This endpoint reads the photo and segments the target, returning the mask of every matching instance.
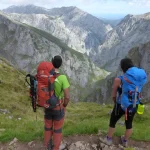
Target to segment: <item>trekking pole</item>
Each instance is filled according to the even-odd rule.
[[[128,120],[127,113],[127,107],[125,110],[125,120]]]
[[[117,102],[115,102],[115,116],[117,116]]]
[[[119,94],[116,99],[115,106],[115,113],[116,117],[118,114],[118,103],[116,102],[118,102],[120,98],[120,94]]]
[[[134,100],[133,108],[137,107],[136,106],[137,98],[138,87],[136,85],[135,92],[135,93],[134,97],[135,95]]]

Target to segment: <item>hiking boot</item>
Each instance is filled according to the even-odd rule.
[[[54,147],[52,139],[51,139],[48,144],[48,146],[47,150],[53,150],[53,146]]]
[[[108,146],[112,145],[112,138],[111,138],[107,136],[103,139],[101,138],[100,137],[100,141],[107,145],[110,145]]]
[[[125,139],[123,134],[121,137],[121,142],[124,147],[128,147],[128,141],[126,140]]]

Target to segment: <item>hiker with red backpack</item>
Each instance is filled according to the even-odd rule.
[[[115,104],[113,110],[111,114],[108,132],[107,136],[103,139],[101,139],[101,141],[108,145],[111,145],[112,143],[112,137],[115,131],[115,126],[118,120],[124,115],[125,115],[125,120],[126,130],[124,135],[122,136],[121,137],[121,141],[123,146],[126,147],[128,146],[128,140],[132,133],[132,124],[134,116],[137,110],[138,105],[140,104],[141,96],[141,92],[142,88],[145,84],[147,80],[147,76],[144,70],[136,67],[134,67],[132,60],[128,58],[125,58],[121,60],[120,65],[121,68],[124,74],[124,75],[121,76],[114,79],[114,81],[112,93],[112,98]]]
[[[62,126],[63,126],[66,107],[68,105],[70,96],[69,95],[69,86],[70,86],[66,76],[60,74],[58,69],[62,64],[62,60],[61,56],[57,55],[52,58],[52,62],[41,62],[38,67],[37,69],[37,73],[36,77],[38,82],[37,85],[37,93],[38,105],[44,107],[44,113],[45,111],[44,119],[44,123],[45,127],[44,132],[44,143],[46,150],[59,150],[62,138]]]

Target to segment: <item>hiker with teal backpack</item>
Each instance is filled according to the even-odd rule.
[[[111,145],[112,143],[112,137],[115,131],[115,126],[118,120],[124,115],[125,115],[125,120],[126,130],[124,135],[122,136],[121,137],[121,141],[123,146],[126,147],[128,146],[128,140],[132,133],[132,124],[134,116],[137,111],[138,105],[140,104],[141,96],[141,91],[147,80],[147,76],[144,70],[136,67],[133,64],[132,60],[128,58],[121,59],[120,66],[124,74],[114,79],[114,81],[112,93],[112,98],[115,104],[113,110],[111,114],[108,132],[107,136],[104,139],[100,140],[108,145]]]

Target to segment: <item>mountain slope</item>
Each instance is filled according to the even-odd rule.
[[[6,61],[0,58],[0,92],[1,96],[0,103],[0,142],[0,148],[6,150],[4,149],[34,150],[41,149],[41,146],[43,146],[43,119],[44,113],[42,108],[38,108],[36,113],[33,112],[30,103],[29,95],[28,90],[24,83],[25,73],[21,72],[16,69]],[[108,113],[112,108],[112,106],[100,105],[96,103],[82,103],[84,102],[76,103],[72,103],[71,100],[67,107],[66,116],[65,122],[63,128],[63,136],[62,146],[66,146],[68,150],[81,149],[81,145],[83,149],[93,149],[93,147],[104,148],[104,146],[99,140],[103,135],[103,133],[106,134],[108,125],[108,121],[110,117]],[[149,124],[150,116],[149,105],[146,105],[145,113],[141,116],[136,115],[134,120],[135,122],[134,131],[130,140],[130,147],[139,147],[136,149],[149,149],[150,143],[145,141],[150,141],[149,133],[150,135]],[[120,142],[119,137],[114,137],[115,141],[115,146],[105,147],[115,150],[120,148]],[[116,135],[120,136],[124,130],[124,126],[119,123],[117,125]],[[139,141],[133,141],[133,139],[137,140]],[[142,130],[144,126],[145,130]],[[17,137],[18,141],[15,141]],[[4,144],[3,142],[9,142]],[[121,120],[121,122],[125,119]]]
[[[1,14],[0,17],[0,51],[0,55],[7,59],[8,60],[18,68],[24,70],[28,72],[33,72],[35,73],[36,68],[39,62],[47,60],[48,61],[50,61],[53,56],[56,55],[62,55],[64,61],[62,69],[62,73],[63,73],[67,74],[69,79],[72,86],[71,86],[72,95],[73,100],[78,100],[86,93],[82,93],[81,90],[85,88],[87,86],[99,79],[101,79],[105,77],[108,73],[106,71],[102,70],[94,65],[89,59],[88,57],[70,48],[65,44],[60,41],[60,40],[48,33],[30,26],[22,24],[13,20],[13,21],[9,19],[3,14]]]
[[[131,15],[127,15],[114,29],[107,34],[105,41],[102,45],[99,46],[99,51],[97,55],[97,58],[95,58],[95,62],[100,65],[100,66],[112,71],[117,69],[117,67],[121,58],[125,57],[130,49],[141,44],[143,44],[149,41],[150,41],[150,15],[148,12],[147,14],[139,15],[134,15],[136,16]]]
[[[24,86],[24,80],[25,74],[23,72],[19,71],[12,66],[5,60],[1,58],[0,59],[0,93],[1,97],[0,102],[0,107],[1,109],[5,109],[7,107],[8,110],[9,108],[9,112],[16,111],[21,111],[21,113],[23,109],[26,110],[26,108],[19,107],[19,105],[22,106],[22,104],[29,106],[29,99],[25,96],[27,95],[27,91]]]
[[[112,31],[112,27],[95,17],[81,10],[76,7],[65,7],[49,9],[46,9],[32,5],[29,5],[25,6],[13,6],[10,8],[5,9],[2,11],[9,13],[18,13],[16,14],[11,14],[10,17],[16,20],[38,28],[50,33],[60,39],[64,42],[70,47],[80,52],[90,54],[88,53],[94,54],[97,52],[98,46],[100,43],[101,45],[106,35],[111,29]]]
[[[35,117],[31,107],[31,103],[29,97],[29,89],[26,87],[25,82],[25,73],[19,71],[11,65],[5,60],[1,58],[0,59],[0,121],[1,119],[0,126],[0,142],[12,140],[12,138],[17,137],[18,137],[23,140],[27,140],[27,137],[24,136],[24,133],[27,134],[29,139],[30,139],[37,136],[34,135],[34,132],[38,133],[41,129],[42,121],[35,122]],[[41,110],[40,109],[37,113],[38,116],[38,120],[40,120],[39,118],[42,118],[43,114]],[[40,137],[39,134],[38,137]],[[41,134],[42,136],[42,131]]]

